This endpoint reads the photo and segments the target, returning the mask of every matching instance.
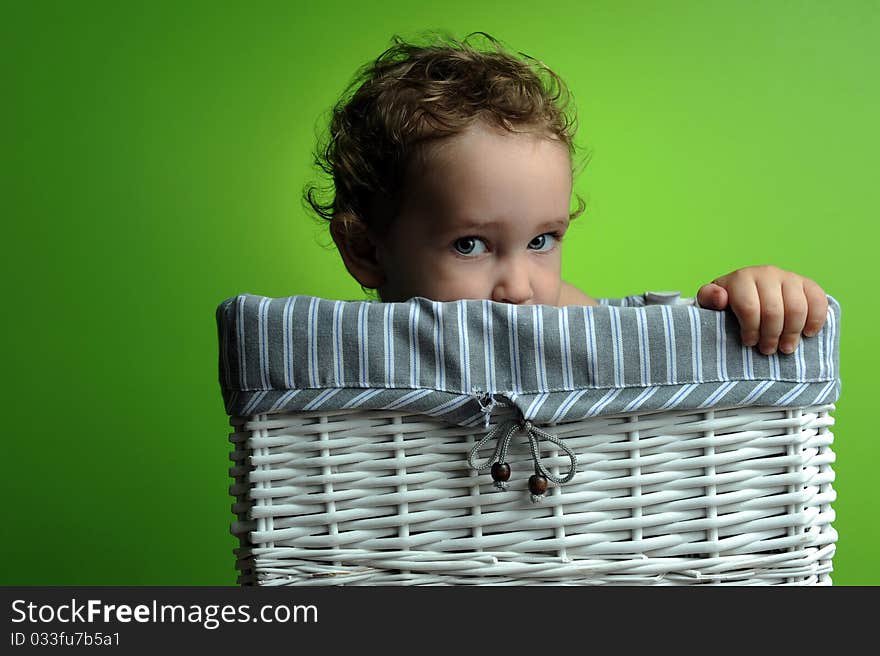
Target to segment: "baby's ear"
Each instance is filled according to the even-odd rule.
[[[348,272],[364,287],[374,289],[384,284],[385,276],[378,257],[377,247],[365,224],[350,214],[346,213],[335,216],[330,225],[331,235],[341,255]]]

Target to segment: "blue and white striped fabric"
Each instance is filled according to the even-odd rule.
[[[742,406],[805,406],[837,400],[840,391],[838,350],[839,304],[830,296],[826,324],[818,336],[802,339],[796,353],[767,355],[741,345],[736,316],[689,305],[646,305],[644,295],[602,300],[597,307],[520,306],[477,300],[438,303],[419,297],[404,303],[329,300],[305,296],[281,298],[241,295],[222,302],[217,311],[220,348],[220,382],[228,415],[246,416],[279,411],[309,411],[347,408],[394,409],[433,416],[461,426],[483,423],[495,401],[514,404],[526,419],[543,424],[635,411]]]

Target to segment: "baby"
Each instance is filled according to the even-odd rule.
[[[565,114],[568,93],[562,79],[539,61],[514,57],[489,35],[480,32],[494,47],[484,52],[446,36],[427,46],[412,45],[395,36],[392,47],[362,69],[333,112],[328,143],[320,150],[316,161],[333,179],[334,199],[325,205],[316,200],[315,187],[307,187],[305,199],[330,225],[331,234],[350,274],[365,288],[376,289],[382,302],[403,301],[418,296],[439,301],[483,299],[515,304],[596,305],[596,300],[561,279],[562,242],[570,221],[584,211],[584,201],[571,213],[575,121]],[[758,345],[762,353],[793,353],[801,335],[815,335],[826,320],[827,296],[814,281],[770,265],[742,268],[700,287],[696,299],[701,307],[719,310],[731,309],[739,319],[743,344]]]

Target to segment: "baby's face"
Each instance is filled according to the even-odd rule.
[[[570,158],[565,144],[532,134],[514,134],[477,124],[463,133],[429,146],[423,163],[414,164],[400,213],[377,252],[386,280],[378,289],[383,302],[396,302],[419,296],[439,301],[482,299],[521,304],[558,304],[561,285],[561,239],[568,227],[571,190]]]

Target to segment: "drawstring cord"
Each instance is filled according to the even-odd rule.
[[[535,467],[535,474],[528,479],[532,502],[537,502],[543,497],[548,485],[548,481],[558,485],[562,485],[572,480],[576,472],[577,460],[575,455],[558,437],[535,426],[528,420],[502,422],[490,430],[471,450],[468,460],[469,466],[478,472],[490,468],[495,487],[501,489],[505,489],[510,476],[510,468],[506,461],[511,439],[516,433],[521,431],[526,433]],[[570,471],[562,478],[556,477],[544,467],[540,459],[539,440],[546,440],[556,445],[567,454],[571,462]],[[477,453],[482,447],[493,439],[497,439],[492,457],[485,463],[481,465],[476,464],[475,460]]]
[[[490,424],[491,416],[492,412],[498,403],[492,394],[488,394],[488,393],[476,399],[481,411],[484,416],[485,428],[488,429]]]

